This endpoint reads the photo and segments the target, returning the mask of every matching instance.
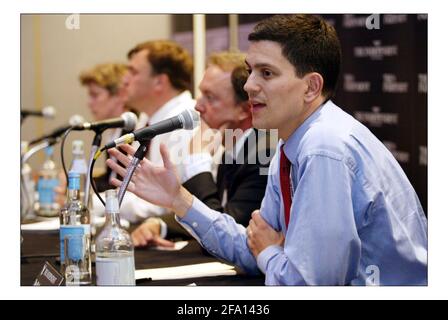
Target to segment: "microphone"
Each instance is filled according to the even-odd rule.
[[[81,131],[82,130],[92,130],[97,132],[101,132],[107,129],[112,128],[123,128],[127,131],[133,131],[137,123],[137,117],[134,113],[130,112],[124,112],[120,117],[89,123],[87,122],[73,127],[73,130]]]
[[[141,142],[150,140],[154,137],[158,135],[180,129],[191,130],[200,124],[200,119],[199,114],[195,110],[191,109],[187,109],[178,115],[173,117],[135,131],[132,133],[126,134],[117,139],[114,140],[105,145],[101,150],[102,151],[119,146],[117,145],[132,143],[133,141],[137,141]]]
[[[49,134],[43,136],[35,139],[30,142],[29,144],[31,145],[47,139],[52,139],[56,138],[60,136],[71,127],[78,125],[84,122],[84,120],[82,116],[78,115],[73,115],[69,120],[69,124],[64,126],[59,127]]]
[[[56,111],[54,107],[52,106],[47,106],[42,109],[43,110],[38,111],[34,110],[21,110],[21,117],[24,118],[28,116],[35,116],[47,118],[54,118]]]

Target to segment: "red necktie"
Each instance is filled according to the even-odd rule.
[[[283,198],[284,210],[286,228],[288,228],[289,221],[290,215],[290,210],[292,202],[291,192],[290,175],[291,163],[286,156],[283,149],[284,145],[281,146],[280,163],[280,179],[282,198]]]

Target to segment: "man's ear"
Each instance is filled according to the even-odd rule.
[[[169,78],[167,74],[160,74],[156,76],[155,75],[153,82],[154,80],[154,85],[157,90],[161,91],[162,89],[168,87],[166,86],[170,84],[170,82]]]
[[[307,85],[307,89],[304,96],[305,102],[309,103],[313,101],[319,97],[322,93],[324,83],[324,79],[323,78],[320,74],[316,72],[312,72],[304,76],[304,80],[306,81]]]
[[[252,115],[251,111],[250,104],[248,101],[245,101],[238,103],[238,105],[241,110],[240,114],[239,115],[239,119],[237,120],[241,121],[251,117]]]

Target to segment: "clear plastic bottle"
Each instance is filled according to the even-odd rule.
[[[83,141],[79,140],[74,140],[72,143],[72,161],[71,166],[69,171],[78,173],[80,176],[80,196],[82,201],[85,188],[87,174],[87,170],[88,170],[86,161],[84,155],[84,145]]]
[[[61,270],[62,274],[65,274],[66,263],[65,259],[64,238],[70,235],[85,235],[88,242],[90,242],[90,216],[88,208],[84,205],[80,199],[80,175],[75,172],[69,172],[69,180],[67,200],[65,205],[60,212],[60,254]],[[79,285],[87,285],[91,284],[91,270],[90,247],[90,243],[86,243],[79,242],[79,251],[85,259],[79,267],[81,269],[81,273],[79,276]]]
[[[23,163],[21,167],[21,215],[22,219],[26,219],[27,217],[31,218],[34,213],[34,206],[36,195],[35,196],[36,188],[35,183],[32,174],[32,170],[31,166],[27,163]],[[21,157],[28,151],[28,142],[24,141],[21,141]]]
[[[120,224],[118,199],[116,190],[106,190],[106,223],[103,229],[96,238],[96,284],[100,286],[131,286],[135,285],[135,273],[134,250],[131,238],[128,232],[122,228]]]
[[[38,205],[37,214],[41,216],[48,217],[55,217],[59,215],[60,208],[59,204],[55,200],[55,193],[54,188],[59,185],[58,170],[54,161],[53,160],[53,147],[47,147],[45,150],[46,155],[46,159],[43,164],[42,168],[39,172],[39,177],[37,186],[38,196]]]
[[[85,159],[84,152],[84,144],[82,140],[74,140],[72,144],[72,161],[70,171],[80,173],[80,198],[89,209],[91,209],[90,205],[92,204],[91,198],[92,194],[89,191],[89,196],[87,200],[85,197],[86,184],[90,182],[87,180],[88,166]]]

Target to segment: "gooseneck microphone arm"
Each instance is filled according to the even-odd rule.
[[[25,153],[21,160],[22,165],[28,162],[28,161],[33,155],[39,151],[44,149],[49,146],[51,146],[55,144],[59,141],[59,138],[48,138],[41,143],[36,145],[29,149],[29,151]]]
[[[123,180],[118,193],[118,198],[120,207],[128,186],[137,167],[142,160],[144,158],[148,148],[148,143],[141,143],[134,155],[134,156],[129,165],[125,176]]]
[[[95,155],[101,144],[102,137],[102,133],[100,132],[96,132],[95,130],[95,135],[93,139],[91,149],[87,174],[84,193],[84,203],[87,208],[89,207],[90,191],[91,184],[89,183],[91,180],[91,175],[93,170],[91,170],[91,166],[93,165],[93,160]]]
[[[92,145],[92,149],[96,147],[95,151],[91,153],[89,164],[92,167],[92,161],[97,149],[99,148],[101,141],[101,135],[106,129],[113,128],[127,128],[127,130],[133,130],[137,122],[137,118],[135,114],[131,112],[125,112],[118,118],[108,119],[96,122],[90,123],[84,123],[75,125],[70,127],[64,134],[61,145],[61,157],[63,169],[66,177],[67,183],[68,185],[68,177],[67,170],[65,165],[64,156],[64,147],[65,141],[69,133],[74,130],[77,131],[90,130],[95,132],[95,136]],[[88,205],[89,194],[87,193],[84,200],[86,205]],[[84,191],[90,191],[90,184],[86,183],[87,186]],[[90,169],[88,175],[91,173]]]
[[[179,129],[184,129],[191,130],[196,127],[199,123],[199,116],[197,112],[193,110],[187,109],[178,115],[168,119],[163,120],[159,122],[124,135],[119,138],[112,141],[106,144],[101,150],[102,151],[115,147],[121,144],[126,144],[131,143],[134,141],[138,141],[142,143],[150,141],[153,138],[158,135],[170,132]]]
[[[119,138],[114,140],[107,144],[98,152],[100,153],[106,150],[117,146],[124,143],[130,143],[134,141],[139,141],[140,145],[136,152],[128,167],[126,174],[123,179],[121,186],[118,193],[118,197],[119,205],[121,205],[124,195],[131,180],[133,174],[141,160],[143,159],[147,151],[149,143],[155,136],[173,131],[179,129],[184,129],[191,130],[199,124],[199,115],[195,110],[187,109],[178,115],[151,125],[128,134],[124,135]]]

